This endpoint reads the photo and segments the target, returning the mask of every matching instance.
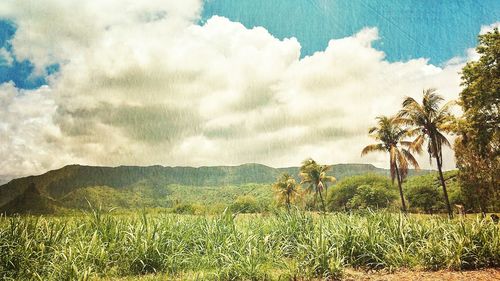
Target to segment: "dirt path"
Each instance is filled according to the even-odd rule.
[[[371,273],[364,273],[353,271],[346,272],[345,280],[354,281],[394,281],[398,280],[419,281],[432,281],[436,280],[443,281],[453,281],[457,280],[462,281],[500,281],[500,268],[495,269],[488,269],[473,271],[465,271],[459,272],[453,271],[438,271],[434,272],[416,271],[406,271],[391,273],[392,274],[379,272]]]

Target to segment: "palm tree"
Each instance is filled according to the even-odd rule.
[[[402,183],[408,172],[409,165],[413,165],[416,169],[420,169],[418,163],[412,154],[411,142],[402,140],[408,135],[408,131],[397,124],[394,117],[377,116],[378,126],[370,128],[369,131],[370,136],[380,142],[378,143],[369,145],[364,148],[361,153],[361,157],[371,152],[388,152],[390,156],[390,170],[392,182],[394,183],[394,179],[397,179],[398,186],[401,199],[402,209],[406,214],[407,210],[402,189]]]
[[[332,166],[326,165],[320,165],[316,163],[313,159],[307,159],[302,162],[299,175],[301,178],[301,184],[306,184],[307,186],[306,191],[310,193],[314,192],[314,204],[315,206],[317,196],[319,195],[323,208],[323,212],[327,212],[326,211],[323,194],[323,189],[325,189],[325,197],[327,194],[328,183],[333,183],[336,181],[335,177],[326,175]]]
[[[279,202],[284,202],[286,205],[288,211],[290,211],[290,207],[292,202],[294,202],[300,193],[300,186],[296,185],[296,181],[289,173],[284,173],[279,177],[277,181],[273,186],[276,195]]]
[[[453,214],[448,197],[445,181],[442,170],[442,146],[450,146],[449,142],[442,132],[450,131],[450,123],[452,116],[449,111],[449,106],[453,103],[448,103],[440,108],[439,105],[443,100],[441,96],[437,94],[435,89],[423,90],[423,95],[422,104],[420,104],[414,99],[408,96],[402,103],[403,108],[398,114],[398,122],[412,127],[410,134],[416,137],[412,145],[413,149],[421,153],[424,142],[427,142],[427,150],[432,163],[432,157],[436,159],[437,166],[447,208],[449,216],[452,218]]]

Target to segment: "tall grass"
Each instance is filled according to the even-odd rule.
[[[401,268],[435,270],[440,269],[457,270],[500,266],[500,227],[487,220],[477,219],[468,221],[426,217],[408,217],[403,215],[383,213],[317,215],[303,212],[277,213],[265,216],[224,214],[216,217],[175,215],[170,214],[115,216],[97,210],[87,216],[70,218],[0,217],[0,276],[7,280],[87,280],[98,277],[136,276],[153,273],[160,273],[172,278],[182,279],[225,280],[287,280],[295,278],[313,278],[336,279],[342,277],[344,267],[367,269],[397,269]]]

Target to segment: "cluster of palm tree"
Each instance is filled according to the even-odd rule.
[[[300,186],[298,186],[294,177],[287,173],[283,173],[278,179],[277,182],[273,185],[277,198],[278,202],[284,202],[287,209],[289,211],[293,202],[300,196]]]
[[[292,203],[297,200],[296,199],[302,195],[301,185],[305,186],[305,193],[314,194],[313,206],[316,206],[317,199],[319,196],[323,212],[326,211],[325,199],[327,195],[328,188],[328,184],[336,181],[335,177],[330,176],[326,173],[333,167],[329,165],[320,165],[314,160],[309,158],[303,161],[299,171],[299,177],[302,179],[299,185],[296,181],[290,174],[283,174],[273,186],[279,202],[283,202],[289,211]]]
[[[435,158],[449,217],[453,215],[449,201],[442,169],[443,162],[442,151],[443,146],[451,146],[443,133],[450,131],[453,118],[449,110],[451,102],[439,107],[443,99],[434,89],[425,89],[423,93],[423,97],[421,103],[410,97],[405,98],[402,104],[402,108],[394,117],[381,116],[377,117],[377,126],[369,129],[369,135],[379,142],[367,146],[361,151],[362,156],[372,152],[385,152],[389,153],[391,180],[397,181],[401,202],[401,208],[403,212],[407,212],[402,185],[408,174],[409,169],[412,165],[416,169],[420,168],[414,154],[421,154],[426,143],[430,162]],[[326,175],[332,166],[326,165],[320,165],[312,159],[307,159],[301,165],[299,175],[301,181],[299,185],[290,174],[283,174],[273,186],[279,202],[284,202],[288,209],[301,193],[300,185],[304,185],[306,193],[314,194],[313,206],[316,206],[316,201],[319,196],[323,212],[326,211],[325,199],[328,191],[328,184],[337,181],[334,177]]]
[[[443,146],[451,146],[443,133],[450,131],[450,125],[453,118],[449,110],[451,103],[448,103],[441,107],[440,104],[444,99],[438,94],[435,89],[428,89],[423,91],[423,98],[421,103],[410,97],[405,98],[402,104],[402,108],[395,116],[391,117],[381,116],[377,117],[378,122],[377,126],[370,129],[369,133],[378,143],[366,146],[360,154],[364,155],[371,152],[379,151],[389,153],[391,177],[393,181],[397,179],[403,212],[407,211],[403,193],[402,184],[407,174],[410,165],[419,170],[419,166],[413,154],[416,153],[420,154],[423,150],[424,144],[427,144],[427,150],[431,162],[433,157],[435,158],[447,208],[450,218],[453,214],[449,201],[442,169],[443,162],[442,153]]]
[[[299,175],[301,179],[301,184],[306,186],[306,193],[314,193],[314,197],[313,204],[315,207],[318,195],[320,199],[323,211],[324,212],[326,211],[326,207],[324,198],[326,198],[328,190],[328,183],[333,183],[336,181],[335,177],[327,175],[327,172],[333,167],[329,165],[320,165],[316,163],[313,159],[307,159],[301,164]],[[323,190],[325,195],[323,197]]]

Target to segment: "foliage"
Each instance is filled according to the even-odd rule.
[[[295,203],[301,195],[301,191],[300,187],[296,182],[294,178],[288,173],[284,173],[278,178],[276,183],[272,186],[275,194],[276,199],[278,203],[286,206],[289,211],[291,206],[291,205]]]
[[[197,204],[178,203],[172,208],[172,212],[176,214],[186,214],[197,215],[201,215],[206,213],[206,209],[204,205]]]
[[[469,62],[462,70],[462,84],[464,88],[460,95],[459,103],[464,113],[462,118],[458,121],[456,130],[459,135],[455,142],[455,153],[457,166],[460,171],[459,177],[465,193],[469,195],[469,206],[476,210],[484,211],[500,207],[500,192],[499,188],[500,184],[500,115],[499,111],[500,105],[500,34],[497,27],[492,31],[479,36],[479,44],[475,50],[481,55],[478,61]]]
[[[385,152],[389,153],[390,159],[389,163],[392,181],[396,178],[397,180],[401,201],[401,205],[403,212],[406,212],[406,206],[402,187],[402,183],[408,174],[409,166],[413,165],[416,169],[420,169],[418,163],[412,154],[412,150],[413,148],[410,143],[404,140],[404,138],[409,136],[409,131],[396,122],[396,118],[392,117],[381,116],[377,117],[378,125],[369,129],[369,133],[371,137],[378,141],[378,143],[366,146],[361,153],[362,156],[372,152]]]
[[[303,212],[279,212],[270,216],[239,215],[235,217],[229,214],[212,217],[137,213],[130,216],[115,215],[94,211],[85,216],[69,217],[0,217],[0,276],[7,280],[93,280],[99,278],[117,279],[128,276],[133,279],[149,273],[162,274],[169,280],[283,280],[336,279],[341,277],[345,267],[367,269],[424,269],[431,270],[448,269],[457,270],[500,266],[500,225],[479,218],[466,220],[451,220],[433,217],[409,216],[381,213],[315,215]]]
[[[479,60],[470,62],[462,69],[462,86],[466,86],[460,94],[460,104],[464,112],[463,116],[467,123],[461,130],[468,136],[478,152],[482,155],[490,153],[491,150],[496,148],[498,153],[499,143],[500,117],[500,42],[500,33],[497,27],[494,30],[485,34],[479,36],[479,44],[476,49],[480,56]]]
[[[242,195],[244,196],[239,196],[235,201],[230,207],[230,210],[234,213],[257,213],[262,211],[263,210],[263,206],[258,202],[254,196],[248,195]]]
[[[435,213],[445,211],[446,207],[444,203],[441,199],[443,196],[442,190],[440,187],[440,181],[437,175],[433,174],[429,174],[427,175],[412,177],[408,179],[405,185],[405,190],[410,208],[413,212]],[[444,172],[443,176],[446,182],[450,201],[451,204],[464,204],[464,196],[457,178],[458,174],[457,170]]]
[[[422,152],[422,148],[425,142],[427,142],[427,151],[431,160],[435,157],[442,187],[445,202],[449,216],[453,215],[442,170],[443,161],[442,150],[442,146],[450,146],[449,142],[443,133],[451,131],[451,127],[453,118],[448,108],[452,105],[451,101],[440,108],[440,103],[444,100],[434,89],[423,90],[422,104],[411,97],[408,97],[403,101],[402,108],[398,114],[397,122],[409,126],[409,133],[416,137],[411,145],[414,151]]]
[[[500,210],[500,156],[493,156],[493,152],[481,157],[479,153],[470,143],[463,142],[463,138],[456,138],[454,147],[457,166],[460,172],[459,179],[466,199],[465,203],[468,209],[478,212],[483,212]]]
[[[347,208],[354,209],[361,209],[372,208],[370,209],[387,208],[393,202],[395,197],[393,192],[386,188],[374,187],[370,185],[363,185],[359,186],[355,195],[347,204]]]
[[[114,208],[127,209],[135,209],[160,207],[163,208],[172,208],[181,203],[189,205],[196,204],[203,205],[207,213],[216,213],[225,209],[219,205],[228,206],[233,203],[238,196],[247,195],[255,196],[259,202],[267,202],[271,201],[273,195],[269,185],[257,184],[249,184],[233,186],[222,186],[218,187],[204,186],[191,186],[171,185],[154,187],[145,182],[122,189],[104,186],[88,187],[77,189],[66,196],[61,200],[67,208],[88,209],[89,205],[106,209]]]
[[[386,208],[394,201],[395,193],[393,190],[393,186],[388,178],[382,176],[371,174],[368,175],[356,176],[344,179],[332,188],[327,200],[329,210],[335,211],[368,208]]]
[[[189,167],[164,167],[160,166],[140,167],[127,166],[113,167],[99,167],[72,165],[40,175],[16,179],[0,187],[0,209],[23,194],[33,182],[43,198],[49,198],[50,204],[57,203],[68,209],[87,209],[89,200],[93,206],[101,206],[106,209],[113,208],[171,208],[180,202],[192,204],[199,203],[206,206],[208,212],[212,213],[213,206],[217,204],[230,205],[239,195],[250,194],[255,196],[259,202],[272,200],[273,194],[270,187],[281,173],[288,173],[294,175],[296,180],[300,180],[298,176],[299,167],[278,168],[278,169],[256,164],[247,164],[239,166],[227,167],[220,166],[195,168]],[[388,170],[379,168],[368,164],[336,164],[327,172],[327,176],[334,176],[339,179],[354,175],[369,173],[388,175]],[[26,203],[24,209],[17,204],[11,204],[10,212],[33,213],[39,213],[35,208]],[[41,213],[52,213],[62,208],[37,208],[45,210]],[[411,171],[410,174],[421,174],[429,171]]]
[[[434,185],[416,185],[411,187],[407,187],[407,198],[411,210],[417,212],[422,212],[426,213],[431,214],[435,213],[441,210],[445,207],[440,198],[442,198],[441,193]]]
[[[314,200],[316,200],[318,194],[319,195],[323,210],[326,211],[326,206],[324,200],[323,191],[324,189],[326,197],[328,193],[328,183],[334,183],[336,180],[336,178],[327,174],[329,170],[331,170],[332,166],[326,165],[320,165],[316,163],[313,159],[307,159],[303,161],[301,166],[299,175],[301,178],[301,184],[306,185],[306,192],[310,193],[314,193]]]

